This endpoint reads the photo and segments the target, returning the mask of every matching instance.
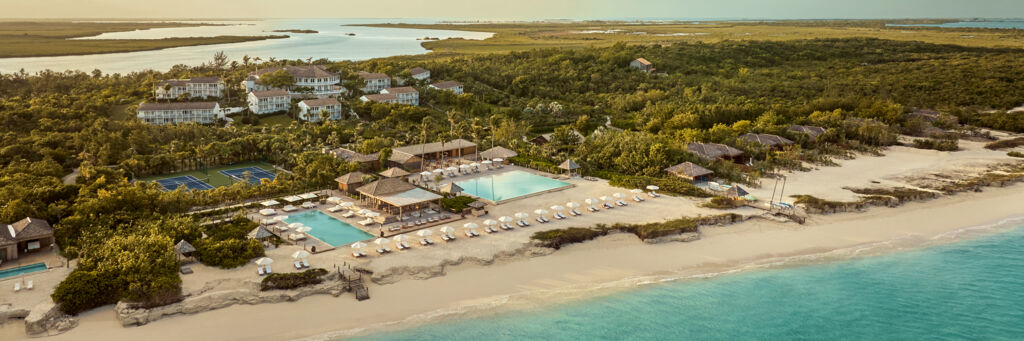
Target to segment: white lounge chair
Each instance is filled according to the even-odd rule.
[[[410,247],[407,243],[403,241],[403,242],[399,243],[406,249],[409,249]]]
[[[428,237],[423,238],[425,239],[427,243],[432,245],[433,244],[435,243]]]
[[[352,255],[357,258],[366,256],[364,252],[354,251],[353,251]]]
[[[518,220],[517,219],[516,224],[521,227],[525,227],[524,222],[522,220]]]
[[[635,195],[631,198],[636,202],[641,202],[645,200],[640,197]]]
[[[262,267],[258,267],[257,270],[258,275],[262,276],[266,274],[263,268]]]
[[[569,210],[569,214],[572,216],[577,216],[580,214],[578,213],[574,210]]]
[[[485,226],[484,228],[486,232],[491,233],[495,233],[499,232],[497,230],[490,226]]]
[[[471,238],[475,236],[470,232],[472,231],[467,230],[465,231],[464,232],[466,236]]]
[[[604,205],[603,206],[607,209],[611,209],[616,208],[610,204],[606,202],[602,204]]]
[[[342,217],[346,218],[350,218],[354,216],[356,214],[351,210],[341,214]]]
[[[310,268],[310,266],[307,260],[306,259],[302,259],[301,262],[304,268]]]
[[[557,212],[553,214],[553,217],[559,220],[565,219],[566,217],[560,213]]]
[[[294,263],[295,270],[296,269],[302,269],[303,267],[300,261],[296,260]]]
[[[358,223],[364,226],[366,226],[374,223],[374,221],[372,219],[368,218],[366,219],[358,222]]]
[[[544,218],[543,220],[543,217],[538,216],[536,219],[536,221],[540,223],[544,223],[546,222]]]
[[[617,200],[616,203],[619,206],[623,206],[621,207],[627,206],[627,203],[621,200]]]
[[[593,212],[599,212],[599,209],[593,206],[589,206],[588,208],[587,206],[588,211]]]
[[[449,239],[447,235],[445,234],[441,234],[441,236],[442,240],[447,241],[449,241]]]
[[[21,289],[21,284],[20,282],[16,282],[14,285],[13,290],[15,292],[19,292]]]
[[[499,225],[501,229],[506,230],[511,230],[512,228],[511,226],[507,226],[509,225],[502,223],[504,224]]]
[[[452,240],[455,240],[456,238],[454,234],[452,233],[448,233],[448,237]]]
[[[265,268],[265,273],[268,275],[272,273],[272,270],[270,265],[265,266],[266,270]]]
[[[426,240],[425,238],[421,238],[420,240],[420,244],[424,246],[428,246],[429,244]]]
[[[648,196],[649,195],[653,198],[657,198],[661,196],[657,193],[653,191],[649,192],[648,191]]]
[[[525,219],[523,220],[522,221],[522,222],[524,226],[525,227],[530,226],[532,225],[528,222],[529,221]]]
[[[26,289],[28,290],[32,290],[34,288],[34,284],[32,280],[28,280],[26,284]]]

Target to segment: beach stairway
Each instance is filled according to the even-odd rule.
[[[362,276],[357,277],[349,280],[347,280],[347,285],[351,291],[355,294],[357,300],[362,301],[370,298],[369,295],[368,290],[364,284]]]

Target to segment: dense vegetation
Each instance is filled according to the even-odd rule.
[[[277,290],[284,290],[293,289],[305,286],[318,284],[323,282],[323,276],[327,274],[327,270],[320,268],[313,268],[301,272],[285,273],[273,273],[264,278],[261,283],[260,291]]]
[[[161,79],[213,75],[235,85],[256,67],[286,64],[245,58],[240,63],[221,60],[198,67],[177,66],[167,72],[148,71],[126,74],[55,72],[0,74],[0,222],[12,222],[30,215],[54,222],[59,247],[66,256],[79,259],[79,269],[55,290],[54,298],[72,313],[121,299],[153,305],[176,300],[181,288],[172,244],[183,239],[195,243],[203,263],[229,267],[261,254],[256,245],[240,238],[247,226],[237,223],[204,228],[184,213],[192,209],[332,186],[333,178],[359,167],[321,153],[320,148],[346,146],[369,154],[402,145],[461,137],[479,143],[482,150],[499,144],[519,151],[518,163],[548,169],[570,157],[582,166],[583,174],[602,177],[628,189],[653,184],[682,195],[702,195],[690,185],[665,175],[663,168],[688,160],[714,171],[717,178],[746,183],[781,168],[799,168],[803,162],[827,164],[830,157],[845,156],[852,150],[872,152],[896,143],[897,132],[907,121],[904,114],[915,108],[936,108],[956,115],[960,122],[1024,132],[1024,114],[1004,112],[1024,101],[1024,87],[1016,76],[1024,72],[1024,60],[1017,49],[992,49],[870,39],[827,39],[778,42],[733,42],[611,47],[571,50],[543,50],[450,58],[399,57],[358,62],[321,63],[349,78],[354,71],[365,70],[397,75],[413,65],[428,68],[436,80],[457,80],[466,84],[466,95],[422,89],[421,107],[364,103],[344,100],[359,116],[321,123],[151,126],[123,117],[125,110],[152,96],[152,86]],[[130,181],[139,177],[249,160],[265,160],[289,170],[257,187],[243,182],[204,192],[161,191],[153,184]],[[721,142],[741,149],[753,160],[747,164],[703,160],[686,151],[687,142]],[[779,134],[798,143],[780,152],[737,139],[747,132]],[[643,238],[694,228],[689,222],[670,222],[631,229]],[[642,56],[654,62],[661,73],[648,76],[625,67],[631,59]],[[791,123],[823,126],[828,131],[814,140],[786,130]],[[539,146],[526,143],[522,137],[552,132],[553,142]],[[226,102],[242,101],[237,89],[229,91]],[[65,183],[62,178],[76,168],[78,173]]]

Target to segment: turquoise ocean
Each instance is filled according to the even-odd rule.
[[[608,295],[556,305],[463,318],[452,318],[410,329],[378,333],[358,338],[363,340],[756,340],[826,339],[831,340],[1024,340],[1024,222],[1018,219],[997,227],[998,233],[988,233],[966,240],[907,251],[882,253],[876,256],[810,265],[772,268],[702,279],[692,279],[642,286]]]

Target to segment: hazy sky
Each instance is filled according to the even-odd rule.
[[[386,0],[380,1],[318,0],[27,0],[0,0],[0,18],[365,18],[448,18],[471,19],[629,18],[908,18],[1024,17],[1024,0]]]

